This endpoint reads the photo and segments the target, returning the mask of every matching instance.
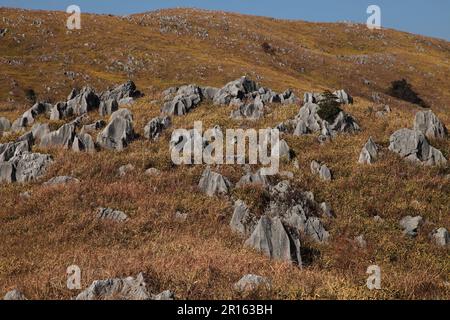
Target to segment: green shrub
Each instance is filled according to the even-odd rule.
[[[337,101],[337,97],[329,91],[325,91],[322,95],[322,99],[320,100],[318,104],[319,106],[318,115],[323,119],[330,123],[334,122],[337,116],[342,110],[339,106],[340,106],[339,102]]]

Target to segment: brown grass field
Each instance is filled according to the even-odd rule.
[[[384,150],[380,160],[370,167],[357,164],[359,153],[370,135],[384,147],[388,147],[390,135],[399,128],[412,127],[415,112],[421,108],[385,95],[391,81],[406,78],[446,125],[450,128],[450,42],[389,30],[370,31],[364,25],[311,23],[199,10],[173,9],[126,17],[83,14],[81,31],[65,30],[66,14],[61,12],[29,11],[0,8],[1,22],[9,31],[0,41],[0,115],[12,121],[31,106],[25,97],[25,90],[32,88],[41,100],[56,102],[65,98],[73,87],[89,84],[99,92],[109,86],[132,79],[146,96],[130,107],[135,119],[135,131],[142,135],[123,152],[101,151],[92,155],[56,149],[34,150],[52,154],[55,161],[41,181],[27,184],[0,184],[0,296],[17,286],[31,299],[70,299],[79,292],[66,289],[66,268],[73,263],[81,267],[83,289],[94,280],[133,275],[143,271],[148,275],[153,293],[169,289],[180,299],[450,299],[450,258],[448,249],[436,246],[427,235],[436,227],[450,228],[450,167],[432,168],[413,165]],[[300,269],[287,263],[271,261],[259,253],[242,246],[244,239],[232,233],[229,226],[234,204],[229,199],[204,195],[196,188],[204,166],[173,166],[169,152],[170,129],[155,143],[142,138],[144,125],[159,113],[162,105],[160,92],[170,86],[192,83],[219,87],[245,74],[278,92],[291,87],[300,98],[305,91],[343,88],[355,96],[355,104],[343,108],[356,118],[362,129],[358,134],[340,136],[328,144],[320,145],[315,136],[285,137],[289,145],[296,153],[300,169],[283,162],[282,169],[295,173],[294,182],[304,189],[313,191],[317,199],[331,204],[338,217],[325,221],[333,239],[327,245],[301,244],[319,251],[312,264]],[[233,107],[217,107],[205,103],[186,116],[174,118],[173,128],[190,128],[197,119],[206,127],[218,124],[225,128],[273,126],[296,115],[300,106],[271,106],[271,113],[258,122],[235,121],[228,118]],[[233,284],[247,273],[259,274],[272,280],[272,290],[241,296],[233,290]],[[122,225],[93,219],[94,211],[99,206],[117,208],[127,213],[131,219]],[[405,215],[422,215],[426,221],[415,240],[403,236],[398,221]],[[330,183],[321,182],[309,172],[309,164],[314,158],[326,162],[334,172],[335,179]],[[382,290],[371,291],[366,288],[367,266],[378,264],[382,270]],[[58,175],[72,175],[82,183],[58,187],[44,187],[41,182]],[[244,172],[240,165],[214,168],[236,183]],[[248,187],[233,193],[258,203],[260,190]],[[385,104],[389,104],[393,112],[384,118],[376,118],[374,110]],[[122,179],[117,175],[117,169],[130,162],[137,168]],[[355,246],[352,238],[363,233],[368,243],[366,250]],[[432,141],[450,159],[450,141]],[[178,209],[189,214],[186,222],[177,222],[173,216]],[[146,176],[143,171],[154,166],[163,172],[160,176]],[[270,54],[261,48],[265,41],[274,49]],[[21,199],[20,192],[31,191],[31,199]],[[374,92],[380,93],[380,102],[374,103],[371,97]],[[77,74],[73,80],[64,75],[68,70]],[[382,216],[384,223],[374,222],[374,215]],[[0,143],[13,139],[9,136],[0,138]]]

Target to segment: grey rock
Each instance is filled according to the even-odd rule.
[[[116,150],[120,151],[127,147],[129,143],[133,140],[135,136],[133,127],[133,123],[130,119],[130,114],[127,115],[126,109],[121,109],[125,111],[120,111],[122,110],[117,111],[111,116],[111,120],[104,130],[98,134],[97,139],[97,143],[102,147],[107,149]]]
[[[391,135],[389,150],[398,154],[403,158],[410,161],[422,163],[426,165],[445,165],[447,162],[441,151],[431,146],[423,133],[417,130],[405,129],[400,129]]]
[[[124,177],[128,173],[134,170],[135,169],[134,165],[130,164],[126,164],[128,165],[124,165],[120,167],[119,166],[118,172],[120,177]]]
[[[45,186],[59,186],[74,183],[79,183],[81,182],[77,179],[73,177],[67,176],[59,176],[51,179],[44,183],[42,184]]]
[[[161,174],[161,171],[155,168],[150,168],[145,171],[146,176],[147,175],[152,176],[157,176]]]
[[[177,211],[175,214],[175,220],[179,221],[180,222],[185,222],[187,220],[188,216],[188,214],[186,213],[182,213],[184,212]]]
[[[168,290],[166,290],[156,295],[152,295],[152,300],[165,301],[170,301],[175,299],[175,295],[172,291]]]
[[[133,277],[100,280],[94,281],[90,286],[76,297],[76,300],[151,300],[152,297],[148,289],[142,273],[135,278]]]
[[[318,162],[314,160],[311,163],[311,172],[314,174],[319,175],[320,178],[325,181],[331,181],[332,179],[332,175],[330,170],[325,164],[321,164]]]
[[[309,217],[307,221],[305,230],[306,234],[316,241],[319,242],[324,243],[322,242],[327,242],[329,238],[329,233],[324,227],[322,223],[318,217]]]
[[[255,228],[256,222],[254,218],[251,214],[248,208],[244,202],[240,200],[237,200],[234,205],[234,212],[232,218],[230,222],[230,226],[233,231],[242,235],[249,236]]]
[[[201,90],[202,95],[205,99],[210,100],[212,101],[219,90],[218,88],[210,87],[202,87]]]
[[[22,183],[31,181],[36,180],[45,174],[47,168],[53,161],[50,155],[34,153],[25,152],[19,155],[15,155],[10,161],[13,165],[15,173],[14,174],[14,181]]]
[[[8,161],[15,156],[18,155],[22,154],[22,153],[31,151],[31,146],[27,140],[23,141],[15,142],[12,142],[4,144],[0,144],[0,161]]]
[[[128,217],[124,212],[117,210],[109,208],[98,208],[96,213],[96,217],[99,219],[106,220],[110,220],[118,222],[124,222],[128,220]]]
[[[44,123],[44,124],[43,124],[38,123],[34,124],[31,130],[33,137],[35,141],[40,141],[42,138],[44,136],[50,132],[50,128],[49,128],[48,124]]]
[[[66,149],[71,148],[75,135],[75,126],[70,124],[65,124],[55,131],[53,131],[43,135],[41,138],[40,145],[42,147],[62,147]]]
[[[337,97],[337,101],[342,104],[351,104],[353,103],[353,99],[346,91],[341,89],[332,93]]]
[[[324,202],[321,202],[319,206],[322,211],[322,214],[325,216],[330,218],[335,217],[335,213],[333,211],[331,207],[328,203]]]
[[[89,152],[91,153],[96,151],[95,144],[93,139],[92,136],[86,133],[80,133],[75,136],[72,146],[72,150],[75,152]]]
[[[402,228],[404,234],[409,236],[412,237],[416,237],[418,233],[419,228],[423,222],[423,218],[420,216],[413,217],[411,216],[407,216],[403,218],[402,218],[399,224]]]
[[[225,177],[224,177],[218,173],[211,171],[209,167],[205,169],[199,182],[199,189],[205,193],[209,196],[213,196],[217,194],[227,194],[231,191],[232,186],[231,182]]]
[[[11,128],[11,124],[9,120],[3,117],[0,117],[0,137],[1,137],[3,133],[9,131]]]
[[[236,187],[243,187],[244,185],[251,184],[257,184],[262,186],[267,187],[269,184],[268,180],[266,176],[261,174],[261,170],[259,170],[254,173],[250,172],[246,173],[239,181],[236,185]]]
[[[71,98],[73,99],[68,100],[66,106],[65,110],[62,112],[65,114],[71,114],[79,116],[87,113],[90,111],[98,109],[100,104],[100,100],[96,93],[95,93],[93,89],[87,86],[82,88],[80,92],[72,91]]]
[[[433,231],[431,235],[432,238],[438,246],[442,246],[444,247],[449,245],[450,243],[450,236],[446,228],[441,227]]]
[[[106,126],[106,122],[103,120],[98,120],[93,123],[88,125],[84,125],[81,130],[82,133],[88,132],[92,132],[103,128]]]
[[[241,119],[256,120],[261,119],[264,115],[264,104],[258,96],[254,101],[247,104],[244,104],[240,106],[237,110],[232,111],[231,116],[231,118],[240,120]]]
[[[15,289],[6,293],[3,299],[3,300],[8,301],[16,301],[27,300],[27,299],[24,294],[20,291],[16,289]]]
[[[162,112],[169,115],[181,116],[186,114],[199,105],[202,101],[202,91],[198,86],[194,85],[181,86],[183,87],[178,88],[174,96],[170,95],[165,97],[164,100],[166,101],[162,109]]]
[[[371,137],[370,137],[368,141],[363,148],[360,154],[358,162],[361,164],[371,164],[375,162],[377,160],[378,156],[378,147],[375,143]]]
[[[354,240],[355,242],[359,247],[363,249],[367,247],[367,241],[365,240],[363,235],[356,236]]]
[[[433,112],[431,110],[427,111],[421,111],[416,114],[414,122],[414,129],[421,132],[429,139],[441,139],[447,137],[447,130],[445,126]]]
[[[234,284],[234,289],[239,292],[243,293],[247,293],[256,291],[260,289],[265,289],[269,290],[271,289],[271,285],[270,281],[266,278],[261,276],[250,274],[246,274],[248,275],[243,276],[238,282]]]
[[[241,77],[240,79],[232,81],[228,83],[222,88],[217,91],[215,95],[213,100],[215,105],[229,105],[233,99],[241,99],[248,94],[253,92],[258,91],[259,87],[255,82],[251,80],[246,77]]]
[[[123,118],[129,121],[129,122],[133,122],[133,117],[132,112],[125,108],[122,108],[112,113],[109,120],[111,121],[117,118]]]
[[[271,259],[294,262],[301,266],[302,262],[300,254],[300,241],[298,239],[291,239],[285,229],[279,217],[270,218],[266,216],[262,216],[250,238],[245,242],[245,246],[251,247],[262,252],[264,254]]]
[[[292,156],[292,153],[290,148],[286,141],[284,139],[280,139],[278,143],[273,146],[272,151],[272,155],[276,156],[277,154],[279,157],[280,158],[286,158],[287,160],[291,160]]]
[[[151,120],[144,128],[144,137],[150,140],[154,140],[158,139],[162,132],[166,129],[171,126],[171,121],[170,117],[165,116],[167,117],[157,117]]]
[[[11,183],[15,181],[15,168],[13,163],[5,161],[0,161],[0,183]]]
[[[110,115],[119,109],[119,105],[116,99],[112,98],[111,99],[104,101],[102,101],[100,102],[99,111],[100,116],[103,116]]]
[[[100,95],[100,99],[103,101],[107,101],[113,99],[117,101],[128,98],[132,98],[133,99],[138,98],[142,95],[141,94],[137,89],[137,88],[134,82],[130,80],[129,79],[126,83],[122,84],[104,92]]]

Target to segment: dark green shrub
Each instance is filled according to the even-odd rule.
[[[332,123],[333,123],[338,115],[342,110],[339,106],[341,104],[337,101],[337,97],[329,91],[325,91],[322,95],[322,99],[318,102],[319,107],[318,114],[323,120],[325,120],[331,124]]]

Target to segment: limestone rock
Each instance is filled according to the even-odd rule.
[[[53,131],[43,135],[41,138],[40,145],[42,147],[62,147],[66,149],[71,148],[75,135],[75,126],[70,124],[65,124],[55,131]]]
[[[118,222],[123,222],[128,220],[128,217],[124,212],[117,210],[109,208],[98,208],[96,214],[96,215],[98,219],[115,221]]]
[[[72,146],[72,150],[76,152],[91,152],[91,153],[96,151],[95,143],[91,135],[90,135],[86,133],[80,133],[75,136]]]
[[[377,160],[378,156],[378,147],[375,143],[371,137],[370,137],[368,141],[363,148],[360,154],[358,162],[361,164],[371,164],[375,162]]]
[[[409,236],[412,237],[416,237],[418,233],[418,230],[421,225],[424,219],[420,216],[413,217],[411,216],[407,216],[403,218],[402,218],[400,222],[400,226],[402,227],[403,231],[404,234]]]
[[[423,133],[417,130],[405,129],[400,129],[391,135],[389,150],[398,154],[403,158],[410,161],[422,163],[426,165],[445,165],[447,162],[441,151],[431,146]]]
[[[243,276],[238,282],[234,284],[234,289],[239,292],[243,293],[247,293],[256,291],[262,288],[269,290],[271,289],[271,284],[269,280],[267,278],[256,275],[250,274],[246,274],[248,275]]]
[[[15,289],[6,293],[3,299],[3,300],[8,301],[16,301],[27,300],[27,299],[24,294],[20,291],[16,289]]]
[[[437,245],[442,246],[444,247],[449,245],[450,243],[450,236],[447,230],[447,229],[442,227],[437,229],[432,232],[431,236]]]
[[[230,226],[233,231],[242,235],[249,236],[255,228],[256,222],[254,218],[251,214],[248,208],[244,202],[240,200],[237,200],[234,205],[234,212],[232,218],[230,222]]]
[[[79,183],[81,182],[77,179],[73,177],[67,176],[57,176],[59,177],[55,177],[44,183],[42,184],[45,186],[57,186],[64,185],[72,183]]]
[[[447,130],[443,123],[439,119],[431,110],[427,111],[421,111],[416,114],[414,122],[414,129],[421,132],[429,139],[436,139],[445,138],[447,135]]]
[[[209,166],[203,173],[201,178],[199,182],[199,187],[201,191],[205,193],[209,196],[213,196],[216,194],[228,194],[232,187],[232,185],[229,180],[218,173],[211,171]]]
[[[144,127],[144,137],[150,140],[154,140],[158,139],[162,132],[169,127],[170,127],[171,123],[170,117],[157,117],[153,119]]]
[[[133,140],[135,136],[133,126],[132,117],[128,110],[122,109],[117,111],[111,116],[111,120],[102,132],[98,134],[97,139],[97,143],[102,147],[108,149],[116,150],[120,151],[127,147],[129,143]]]
[[[302,264],[300,253],[300,241],[297,239],[291,239],[285,229],[279,217],[270,218],[266,216],[262,216],[255,229],[249,239],[245,243],[246,246],[251,247],[262,252],[264,254],[272,259],[286,261],[291,261],[297,263],[300,267]]]
[[[142,272],[136,278],[132,277],[101,280],[94,281],[90,286],[76,297],[76,300],[151,300],[151,295],[148,290]]]

